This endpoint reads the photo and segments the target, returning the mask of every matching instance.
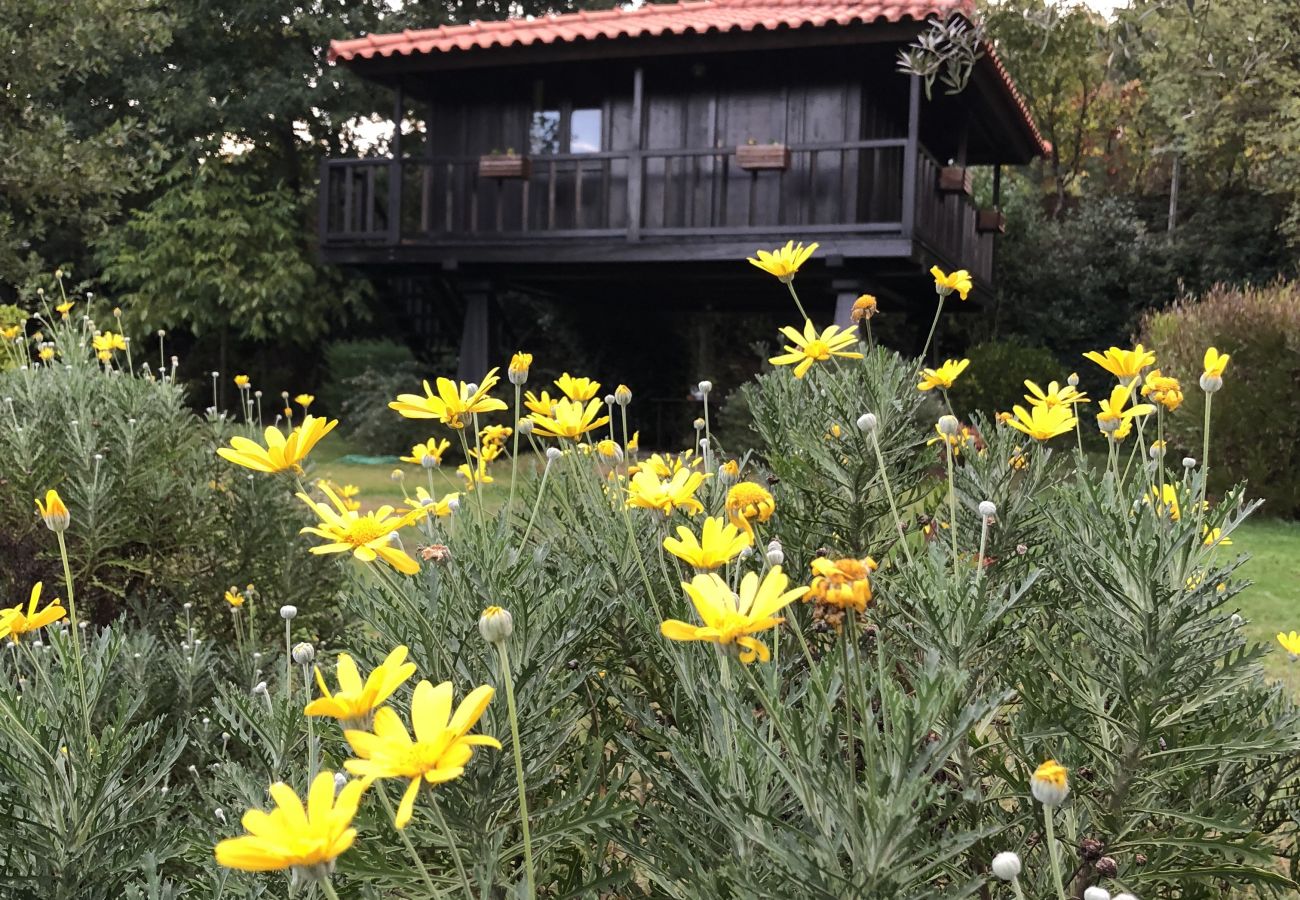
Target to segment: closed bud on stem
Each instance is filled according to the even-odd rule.
[[[615,394],[608,394],[603,397],[604,402],[607,407],[615,405],[616,399]]]
[[[39,498],[35,502],[39,513],[48,529],[57,533],[66,531],[70,525],[70,512],[56,491],[52,489],[47,492],[43,503]]]
[[[534,421],[530,418],[523,418],[517,422],[517,429],[518,433],[524,436],[532,435],[535,425]]]
[[[707,380],[703,380],[698,383],[698,389],[700,393],[707,396],[712,391],[713,387],[712,382]]]
[[[632,392],[626,385],[620,384],[616,389],[613,396],[616,404],[622,407],[628,406],[632,399]]]
[[[283,605],[279,611],[281,618],[287,621],[293,619],[297,614],[297,608],[292,605]]]
[[[1195,467],[1197,463],[1196,459],[1192,457],[1183,457],[1182,464],[1185,469],[1189,470]]]
[[[559,448],[551,447],[546,450],[546,457],[549,462],[553,462],[561,458],[562,452]]]
[[[254,694],[266,695],[268,692],[267,683],[264,681],[260,681],[254,686],[253,691]]]
[[[314,647],[311,643],[301,642],[292,647],[291,655],[294,662],[300,665],[309,665],[314,661],[315,655]]]
[[[694,429],[698,432],[704,429],[706,423],[702,417],[699,417],[694,420],[693,425]]]
[[[939,432],[947,437],[951,437],[957,435],[960,428],[960,424],[955,416],[948,414],[940,417],[937,424]]]
[[[1219,376],[1208,374],[1202,374],[1199,380],[1199,384],[1201,388],[1205,393],[1210,394],[1217,392],[1223,387],[1223,379]]]
[[[1004,851],[996,855],[992,861],[991,868],[994,876],[1003,881],[1014,881],[1022,871],[1022,863],[1016,852]]]
[[[510,638],[513,632],[513,620],[511,614],[505,609],[498,606],[489,606],[482,612],[478,624],[479,631],[484,640],[491,644],[499,644]]]
[[[978,506],[979,513],[984,519],[989,519],[995,516],[997,512],[997,507],[993,502],[986,500],[980,502]]]
[[[878,420],[874,413],[865,413],[857,419],[857,426],[862,432],[870,434],[876,430],[878,426]]]
[[[1094,886],[1088,888],[1084,890],[1083,900],[1112,900],[1109,892],[1103,888]]]
[[[770,566],[778,566],[783,565],[785,559],[782,545],[779,540],[773,539],[769,544],[766,551],[766,559]]]
[[[1076,387],[1079,385],[1080,381],[1079,377],[1077,373],[1072,373],[1068,376],[1067,381],[1068,385],[1072,387]]]

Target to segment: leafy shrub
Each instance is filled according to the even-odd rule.
[[[326,376],[318,391],[317,400],[324,411],[337,415],[352,394],[353,380],[369,372],[408,372],[415,364],[415,358],[409,347],[393,341],[377,339],[337,341],[325,347],[324,356]]]
[[[1300,516],[1300,405],[1295,386],[1300,383],[1300,282],[1276,282],[1265,287],[1237,289],[1219,286],[1196,298],[1182,298],[1167,309],[1147,316],[1141,325],[1144,339],[1161,348],[1161,366],[1184,382],[1185,406],[1166,418],[1166,428],[1178,449],[1193,457],[1202,456],[1204,394],[1195,387],[1201,370],[1204,347],[1213,345],[1232,356],[1230,376],[1213,402],[1211,489],[1219,493],[1244,480],[1252,493],[1266,500],[1272,515]]]
[[[14,565],[0,568],[0,593],[12,597],[40,578],[51,581],[61,572],[56,549],[50,546],[31,500],[54,487],[78,510],[78,527],[68,536],[85,616],[107,624],[129,607],[145,620],[175,616],[177,604],[188,601],[210,610],[223,607],[222,592],[231,585],[252,583],[277,605],[304,600],[310,579],[328,579],[320,562],[283,552],[305,520],[299,503],[265,482],[235,474],[213,452],[234,426],[225,420],[199,421],[189,409],[182,390],[169,382],[134,376],[122,368],[104,368],[89,355],[87,327],[46,321],[43,329],[59,351],[55,361],[0,374],[0,412],[10,424],[0,430],[0,545],[13,553]],[[120,352],[114,365],[126,362]]]
[[[1010,411],[1015,404],[1024,405],[1025,380],[1031,380],[1045,387],[1050,380],[1061,380],[1059,363],[1047,348],[1031,346],[1012,340],[983,342],[972,347],[964,354],[971,364],[949,393],[956,413],[964,416],[977,411],[990,418],[998,411]]]

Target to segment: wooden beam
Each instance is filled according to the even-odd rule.
[[[638,65],[633,71],[632,119],[633,123],[634,145],[628,155],[628,181],[627,192],[628,206],[626,236],[629,242],[639,241],[642,222],[644,167],[643,151],[645,139],[644,96],[644,68]]]
[[[404,98],[403,87],[400,80],[395,89],[393,118],[394,122],[394,131],[391,148],[392,156],[389,166],[387,216],[388,243],[395,245],[401,241],[402,154],[402,122],[404,115]]]
[[[911,239],[915,232],[915,222],[917,199],[917,176],[918,154],[920,153],[919,132],[921,81],[919,76],[913,75],[909,79],[908,125],[907,142],[904,150],[902,183],[902,232],[904,238]]]

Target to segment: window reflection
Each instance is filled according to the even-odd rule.
[[[561,152],[560,143],[561,131],[560,127],[561,115],[559,110],[541,110],[533,113],[530,126],[529,137],[530,144],[529,149],[530,154],[538,155],[555,154]]]
[[[570,153],[594,153],[602,150],[602,111],[598,108],[572,109],[570,127]]]

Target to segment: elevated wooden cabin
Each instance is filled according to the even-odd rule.
[[[437,271],[468,298],[461,369],[480,374],[486,362],[490,294],[502,282],[562,297],[613,295],[631,301],[708,295],[711,301],[754,295],[755,273],[742,261],[756,249],[796,240],[821,242],[821,250],[799,282],[826,318],[864,290],[894,298],[931,296],[924,273],[932,265],[968,269],[987,288],[998,216],[995,209],[978,210],[970,193],[970,167],[1025,163],[1045,149],[1042,139],[992,47],[985,47],[965,92],[926,98],[919,79],[898,72],[897,54],[934,17],[967,12],[967,0],[688,0],[676,3],[373,35],[332,43],[329,58],[395,90],[394,119],[402,122],[387,158],[330,159],[321,167],[319,221],[321,255],[329,262],[390,274]]]

